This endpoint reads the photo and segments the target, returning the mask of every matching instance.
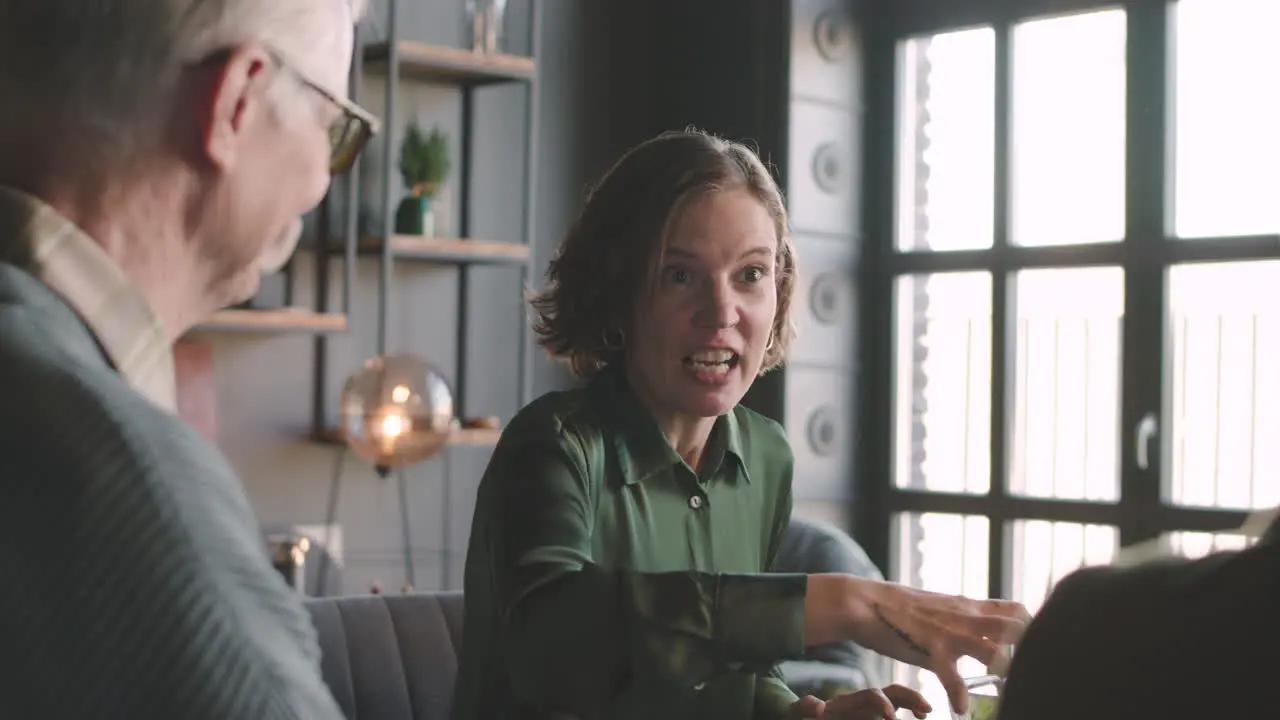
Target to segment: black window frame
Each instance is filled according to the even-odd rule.
[[[1105,524],[1117,528],[1122,548],[1175,530],[1219,532],[1239,529],[1248,511],[1178,506],[1162,502],[1162,490],[1170,454],[1166,370],[1166,285],[1168,269],[1180,263],[1274,259],[1280,256],[1280,235],[1192,239],[1175,239],[1172,224],[1172,24],[1174,0],[880,0],[863,14],[866,60],[865,187],[865,239],[861,283],[861,417],[852,512],[854,535],[876,564],[890,575],[891,518],[901,512],[933,512],[980,516],[989,519],[988,558],[990,597],[1007,597],[1011,561],[1009,527],[1016,519]],[[1010,33],[1014,24],[1030,18],[1123,7],[1127,18],[1125,239],[1118,243],[1056,247],[1011,246],[1008,236],[1010,78]],[[1101,266],[1121,267],[1125,274],[1120,409],[1120,498],[1114,503],[1018,497],[1006,493],[1009,383],[1012,379],[1010,277],[1018,269]],[[995,238],[990,249],[966,251],[900,251],[895,247],[898,45],[904,39],[975,26],[992,26],[996,36],[995,149]],[[987,271],[992,273],[991,484],[986,496],[897,489],[893,480],[895,279],[908,274],[965,270]],[[1149,412],[1159,418],[1159,453],[1145,471],[1134,464],[1137,440],[1132,429]]]

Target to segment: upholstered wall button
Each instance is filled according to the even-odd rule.
[[[858,251],[854,239],[841,236],[796,233],[794,239],[800,267],[796,287],[795,323],[798,333],[788,358],[789,366],[815,366],[823,368],[855,368],[857,364],[858,333],[857,295]],[[796,429],[802,437],[804,420]]]
[[[791,2],[792,37],[791,46],[790,89],[793,98],[803,98],[855,109],[862,106],[863,91],[864,39],[856,10],[850,9],[848,0],[806,0],[802,2]]]
[[[813,25],[813,42],[821,57],[831,63],[847,58],[853,46],[853,37],[854,27],[848,14],[839,8],[829,8],[819,14]]]
[[[859,115],[837,105],[808,101],[793,101],[790,122],[791,131],[788,143],[788,198],[793,230],[798,233],[812,232],[830,236],[856,237],[860,227],[859,171],[861,119]]]
[[[795,458],[793,494],[796,501],[820,500],[839,502],[851,499],[852,477],[856,451],[857,424],[854,413],[858,400],[853,379],[857,376],[849,367],[788,366],[787,375],[785,425],[793,439]]]
[[[833,273],[825,272],[816,276],[810,291],[810,306],[813,316],[824,325],[834,324],[840,320],[844,311],[844,298],[847,281]]]
[[[834,195],[841,193],[845,189],[848,177],[846,153],[842,151],[839,143],[833,141],[821,144],[814,150],[813,165],[812,170],[815,183],[822,192]]]
[[[807,424],[808,441],[814,453],[821,456],[829,455],[835,450],[837,433],[837,414],[831,406],[823,405],[813,411]]]

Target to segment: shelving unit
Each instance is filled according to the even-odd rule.
[[[367,45],[363,51],[363,61],[373,73],[386,74],[389,63],[397,63],[401,77],[428,82],[474,86],[517,81],[533,81],[536,76],[536,64],[534,58],[500,53],[477,53],[466,49],[428,45],[410,41],[398,41]]]
[[[394,258],[452,265],[480,264],[491,265],[518,265],[527,263],[530,259],[530,248],[527,244],[463,238],[446,238],[392,235],[390,239],[390,252]],[[384,244],[388,242],[386,238],[369,236],[360,239],[358,249],[361,254],[372,254],[381,253]]]
[[[493,445],[497,443],[501,434],[500,430],[484,428],[460,428],[452,431],[448,442],[449,446],[480,446]],[[322,429],[311,438],[318,443],[333,445],[345,445],[345,439],[341,429],[331,427]]]
[[[467,265],[526,265],[530,260],[532,194],[528,182],[533,177],[535,156],[533,149],[536,85],[537,0],[530,0],[530,46],[534,57],[500,53],[484,53],[399,39],[395,20],[397,0],[392,0],[389,7],[388,40],[357,47],[350,76],[351,95],[357,94],[365,72],[388,78],[384,133],[394,134],[396,98],[399,81],[406,80],[457,87],[462,94],[462,152],[458,181],[460,192],[460,238],[437,238],[406,236],[389,233],[381,237],[359,236],[357,213],[349,213],[345,229],[335,237],[336,243],[310,248],[316,252],[316,308],[293,307],[293,262],[286,269],[286,308],[237,307],[220,311],[190,331],[194,334],[227,333],[308,333],[317,335],[315,357],[317,382],[312,425],[319,428],[324,424],[327,343],[324,335],[347,331],[355,262],[359,255],[383,255],[384,271],[381,283],[378,353],[385,351],[385,297],[390,283],[389,264],[396,259],[458,266],[463,274]],[[525,173],[526,182],[525,237],[521,243],[469,238],[471,135],[474,89],[506,83],[528,83]],[[466,274],[459,283],[459,376],[454,379],[457,407],[463,412],[465,372]],[[330,262],[335,254],[343,255],[344,271],[341,308],[331,311],[328,307]],[[390,173],[394,172],[394,143],[388,144],[383,226],[391,227],[395,201],[390,195]],[[359,206],[360,186],[357,170],[341,181],[346,208]],[[320,211],[320,237],[331,237],[328,212],[332,197],[327,197]],[[529,400],[528,361],[522,353],[520,403]],[[528,339],[522,327],[521,348]]]
[[[216,312],[208,319],[192,329],[191,333],[230,333],[234,332],[255,333],[331,333],[344,332],[348,325],[346,314],[318,312],[303,308],[291,307],[278,309],[229,309]]]
[[[352,64],[351,93],[356,96],[365,74],[383,76],[387,82],[382,118],[381,236],[360,235],[357,217],[360,197],[358,172],[345,180],[347,221],[342,233],[330,233],[327,212],[323,213],[320,237],[341,237],[342,243],[319,243],[317,269],[317,299],[322,311],[327,294],[328,260],[337,245],[347,253],[343,308],[348,308],[355,258],[372,255],[380,260],[376,346],[370,354],[381,355],[388,351],[387,324],[393,265],[396,261],[456,266],[458,274],[457,354],[452,384],[456,415],[467,418],[468,327],[470,320],[468,270],[472,265],[521,267],[520,286],[512,290],[517,300],[527,284],[532,236],[532,182],[536,167],[535,139],[538,20],[537,0],[531,0],[528,46],[532,56],[481,52],[404,40],[399,36],[398,11],[402,0],[391,0],[388,5],[386,41],[357,46]],[[398,165],[399,100],[404,82],[417,82],[455,88],[461,95],[460,150],[451,184],[458,194],[457,237],[427,237],[400,235],[393,231],[395,211],[399,198],[392,194]],[[471,238],[475,92],[481,88],[512,83],[526,85],[523,236],[517,240]],[[325,394],[326,338],[316,338],[316,372],[312,438],[332,438]],[[528,403],[531,386],[527,323],[521,322],[519,335],[519,404]],[[464,444],[496,443],[498,431],[468,432]]]
[[[344,257],[343,310],[347,312],[355,279],[354,267],[360,257],[377,257],[379,265],[376,347],[367,355],[385,355],[388,351],[388,310],[394,262],[409,262],[454,266],[458,274],[455,371],[452,382],[455,416],[467,419],[468,331],[470,320],[468,271],[471,266],[507,266],[520,268],[520,284],[512,289],[513,305],[523,308],[523,290],[527,286],[533,236],[533,180],[536,171],[537,63],[539,28],[538,0],[529,0],[529,58],[507,54],[490,54],[401,40],[397,21],[399,0],[388,1],[386,42],[355,47],[350,80],[350,94],[357,97],[366,72],[383,76],[387,84],[382,119],[381,235],[362,234],[359,224],[361,192],[358,167],[332,189],[322,208],[315,247],[317,307],[324,313],[329,292],[330,260],[340,247]],[[461,95],[460,151],[451,183],[458,195],[457,237],[425,237],[396,234],[394,220],[398,197],[393,195],[398,167],[400,117],[397,111],[402,82],[409,81],[454,87]],[[512,83],[526,85],[521,239],[472,238],[475,93],[480,88]],[[315,339],[313,417],[308,439],[319,444],[346,446],[344,435],[327,415],[328,338],[320,334]],[[531,389],[528,322],[519,322],[518,383],[519,405],[528,403]],[[501,437],[501,429],[462,428],[451,431],[448,446],[494,446]],[[404,473],[397,471],[406,557],[406,579],[413,580]],[[446,511],[441,528],[441,586],[451,577],[448,548],[450,542],[449,515]],[[339,462],[331,485],[326,525],[334,522],[342,474]],[[340,193],[346,209],[344,227],[339,231],[331,227],[331,204]],[[446,465],[443,481],[444,505],[448,508],[453,478]]]

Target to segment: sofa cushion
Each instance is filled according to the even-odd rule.
[[[780,547],[773,570],[777,572],[814,574],[821,573],[845,573],[868,579],[883,580],[883,575],[859,545],[846,533],[830,524],[793,515]],[[782,663],[781,668],[788,685],[799,695],[812,694],[826,698],[837,692],[844,692],[882,685],[890,667],[884,658],[852,642],[838,642],[809,648],[803,658]]]
[[[348,720],[448,720],[457,669],[463,621],[462,592],[402,594],[309,598],[305,602],[317,631],[322,656],[322,674]]]

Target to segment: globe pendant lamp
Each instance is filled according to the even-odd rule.
[[[421,462],[434,456],[446,445],[455,424],[453,392],[442,375],[427,362],[413,355],[400,354],[370,358],[346,381],[340,399],[339,421],[343,438],[354,453],[372,463],[379,474],[384,477],[393,469]]]

